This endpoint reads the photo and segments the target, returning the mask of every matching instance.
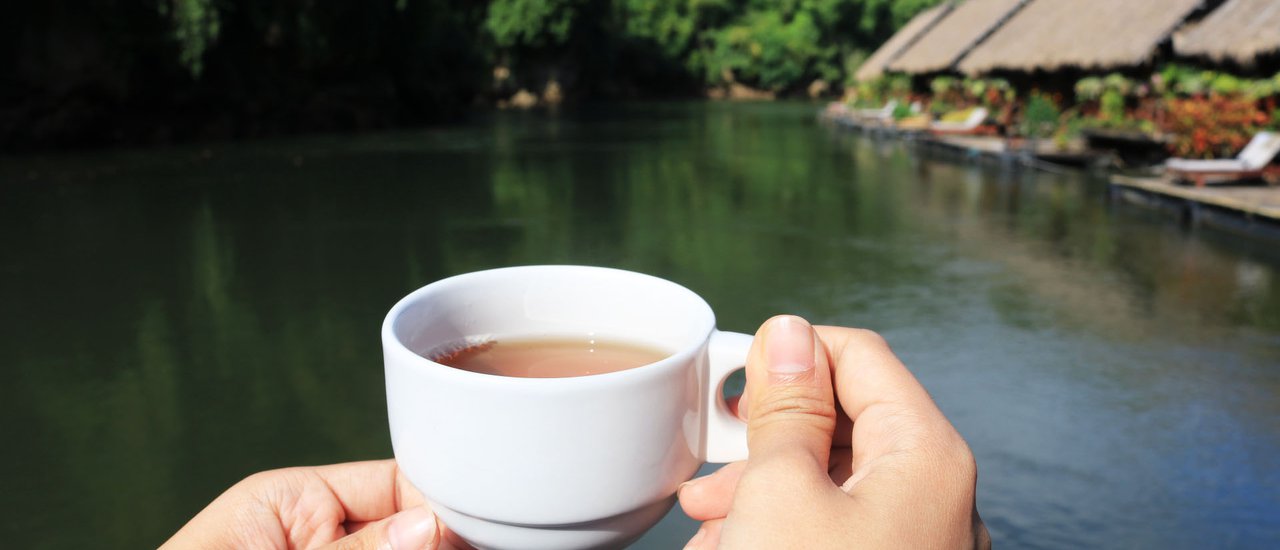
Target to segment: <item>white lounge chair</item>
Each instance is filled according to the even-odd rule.
[[[856,118],[880,121],[884,121],[892,118],[894,110],[897,108],[898,104],[897,100],[889,100],[883,107],[874,109],[859,109],[855,111]]]
[[[990,112],[984,107],[977,107],[972,109],[964,121],[956,122],[950,122],[940,121],[931,123],[930,130],[939,133],[969,133],[975,130],[984,123]]]
[[[1208,160],[1177,158],[1168,159],[1165,163],[1166,170],[1174,179],[1194,182],[1199,186],[1216,183],[1229,183],[1258,178],[1262,176],[1267,167],[1280,151],[1280,135],[1272,132],[1258,132],[1234,159],[1216,159]]]

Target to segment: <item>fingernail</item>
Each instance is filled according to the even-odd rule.
[[[768,359],[768,371],[772,374],[784,377],[792,377],[814,369],[814,351],[811,327],[804,319],[794,316],[781,316],[776,319],[768,331],[765,345]]]
[[[392,519],[388,528],[388,538],[392,550],[420,550],[427,547],[434,539],[436,535],[436,519],[432,512],[424,506],[419,506],[399,513]]]
[[[679,499],[683,491],[687,488],[695,484],[695,482],[692,480],[681,483],[677,489],[677,498]]]
[[[702,478],[695,478],[682,483],[677,487],[677,499],[682,498],[684,491],[696,488]]]
[[[706,532],[706,528],[700,528],[697,533],[693,536],[685,546],[685,550],[688,550],[697,548],[701,541],[705,536]]]

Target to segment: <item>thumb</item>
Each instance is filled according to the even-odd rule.
[[[440,537],[435,516],[426,506],[419,506],[395,514],[384,520],[370,525],[323,547],[319,550],[437,550],[440,546]]]
[[[821,469],[815,470],[825,475],[836,421],[836,411],[830,372],[825,351],[811,325],[802,318],[794,316],[777,316],[767,321],[758,332],[746,365],[748,410],[748,431],[749,463],[779,458],[812,460]]]

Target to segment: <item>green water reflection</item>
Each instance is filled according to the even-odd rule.
[[[388,306],[408,291],[449,274],[520,263],[576,263],[618,266],[674,279],[706,296],[724,329],[749,331],[774,312],[796,312],[819,322],[866,326],[884,332],[973,445],[980,461],[982,509],[998,540],[1015,547],[1269,545],[1280,538],[1280,299],[1280,254],[1272,243],[1212,232],[1188,233],[1160,216],[1109,205],[1097,179],[986,167],[893,143],[839,136],[813,123],[811,105],[646,104],[545,115],[504,113],[461,127],[412,132],[0,161],[0,300],[6,313],[0,337],[9,378],[0,490],[5,540],[19,547],[154,547],[230,483],[260,469],[389,456],[377,328]],[[694,526],[676,513],[638,546],[677,548]]]

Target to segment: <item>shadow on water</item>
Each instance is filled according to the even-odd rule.
[[[1108,204],[1100,180],[963,163],[901,144],[836,134],[814,125],[810,105],[637,104],[544,115],[505,112],[467,126],[354,137],[323,137],[161,150],[0,160],[0,300],[6,311],[0,345],[9,352],[5,439],[19,444],[3,460],[4,537],[18,546],[131,548],[156,545],[220,491],[250,472],[268,468],[389,456],[377,327],[390,304],[413,288],[450,274],[519,263],[586,263],[630,268],[676,280],[707,297],[725,329],[749,331],[774,312],[796,312],[818,322],[871,327],[884,333],[964,434],[980,459],[980,507],[999,543],[1015,547],[1265,547],[1280,539],[1280,314],[1280,255],[1273,246],[1229,234],[1185,231],[1164,217]],[[636,547],[676,548],[696,526],[675,512]]]

